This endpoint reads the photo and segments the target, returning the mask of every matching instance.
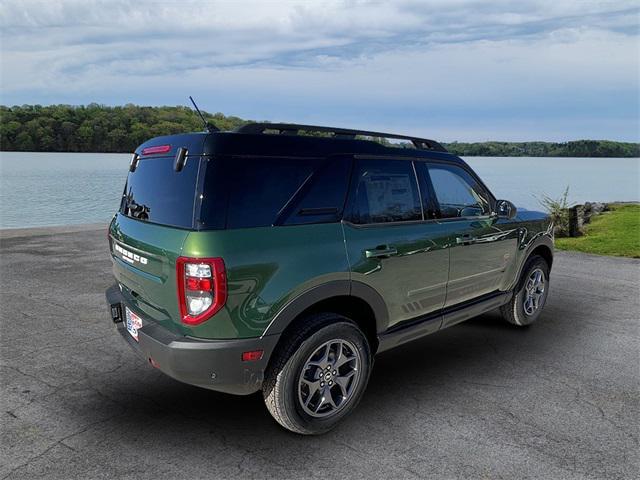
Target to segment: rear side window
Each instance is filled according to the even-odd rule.
[[[228,204],[226,225],[228,229],[267,226],[273,225],[279,214],[318,166],[322,162],[318,159],[286,158],[230,158],[226,158],[225,179],[228,191]]]
[[[200,156],[189,156],[183,169],[180,173],[174,170],[175,157],[163,157],[141,158],[134,172],[129,173],[121,204],[120,213],[131,218],[158,224],[183,228],[193,228],[194,212],[194,203],[197,187],[197,182],[200,160]]]
[[[355,185],[353,197],[353,205],[351,217],[352,222],[360,224],[422,220],[422,212],[415,173],[411,161],[403,160],[359,160],[353,174]]]
[[[324,162],[313,175],[300,193],[300,199],[294,203],[286,214],[283,224],[288,225],[335,222],[341,219],[349,182],[352,162],[350,158],[335,157]]]
[[[428,170],[438,204],[441,218],[450,218],[488,215],[490,211],[488,196],[484,190],[467,171],[457,166],[440,164],[428,164]]]

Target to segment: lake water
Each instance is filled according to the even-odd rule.
[[[0,152],[0,228],[10,228],[107,222],[118,207],[127,173],[130,154],[42,153]],[[466,157],[465,159],[481,177],[497,197],[510,200],[519,207],[529,209],[541,209],[538,198],[544,194],[558,198],[568,184],[570,200],[575,203],[590,201],[640,201],[640,159],[600,158]]]

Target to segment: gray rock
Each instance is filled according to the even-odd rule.
[[[583,224],[591,222],[591,217],[599,214],[604,211],[608,211],[608,206],[606,203],[598,202],[587,202],[584,204],[583,215],[584,217],[582,222]]]

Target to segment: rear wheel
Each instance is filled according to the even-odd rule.
[[[263,391],[265,403],[270,413],[283,427],[300,434],[319,434],[328,431],[356,407],[365,390],[371,368],[371,355],[368,341],[360,329],[350,319],[334,314],[321,314],[307,317],[296,330],[289,335],[274,356],[266,375]]]
[[[503,318],[513,325],[522,326],[530,325],[538,319],[545,304],[549,290],[549,267],[545,260],[541,257],[536,255],[528,259],[523,270],[518,286],[510,302],[500,308]]]

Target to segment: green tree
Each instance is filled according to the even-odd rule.
[[[85,106],[57,105],[42,106],[38,105],[0,106],[0,148],[6,151],[66,151],[89,152],[131,152],[140,144],[154,136],[203,130],[202,121],[193,110],[184,106],[147,107],[130,104],[112,107],[92,103]],[[453,153],[464,156],[523,156],[640,157],[640,144],[597,140],[581,140],[563,143],[541,142],[492,142],[470,143],[455,142],[444,145]],[[222,130],[231,130],[247,123],[244,119],[219,113],[202,113],[208,121]],[[391,144],[385,139],[372,139],[386,145]],[[408,145],[400,143],[395,146],[404,147]],[[317,131],[306,134],[319,135]]]

